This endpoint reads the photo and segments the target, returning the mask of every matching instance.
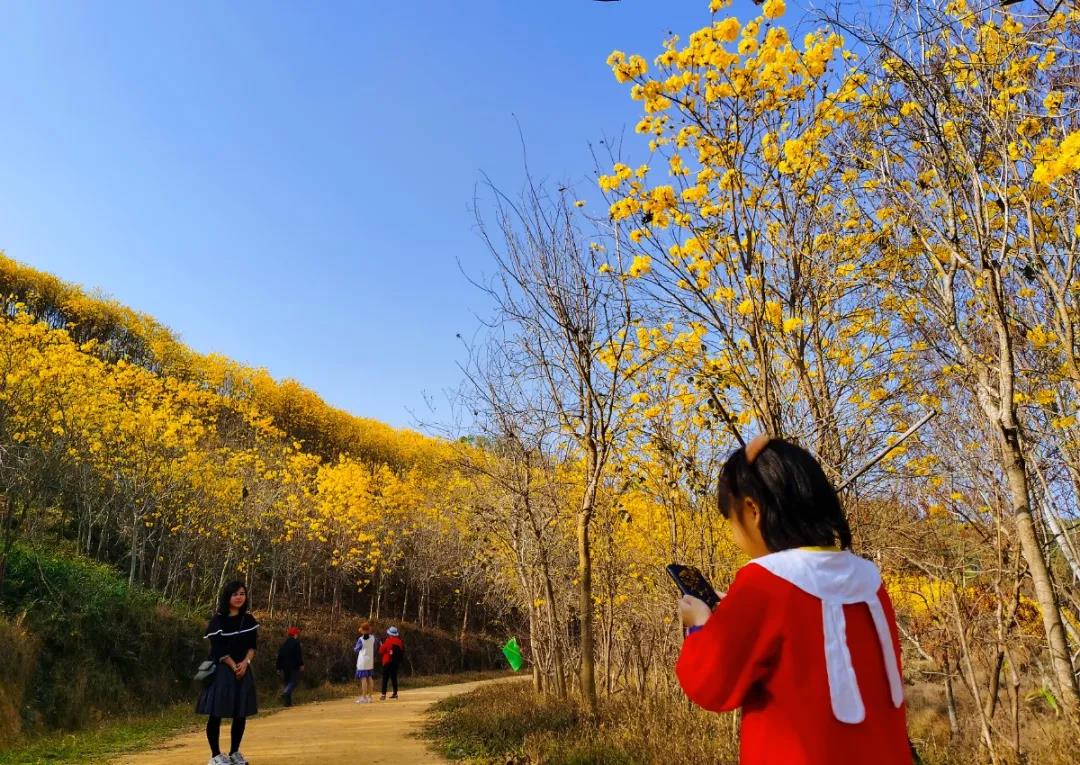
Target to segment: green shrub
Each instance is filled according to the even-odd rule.
[[[201,644],[201,620],[185,607],[163,602],[152,593],[128,586],[110,567],[73,555],[18,546],[12,550],[0,602],[4,612],[21,621],[24,632],[21,640],[36,643],[36,657],[22,697],[23,727],[32,731],[51,728],[74,729],[117,713],[132,713],[160,706],[191,693],[191,668],[205,649]]]

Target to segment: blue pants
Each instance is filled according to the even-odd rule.
[[[282,693],[285,706],[292,706],[292,695],[295,689],[297,682],[297,670],[284,670],[283,675],[284,687]]]

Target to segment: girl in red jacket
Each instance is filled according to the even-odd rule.
[[[688,634],[675,670],[688,697],[703,708],[720,712],[742,707],[740,758],[741,765],[809,765],[868,762],[877,765],[910,765],[912,759],[907,737],[899,647],[894,612],[875,564],[850,553],[851,533],[838,498],[818,462],[806,450],[782,440],[761,436],[729,457],[720,474],[719,509],[730,522],[733,542],[753,559],[738,572],[728,592],[712,613],[703,601],[685,595],[678,606]]]

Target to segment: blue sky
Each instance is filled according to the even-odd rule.
[[[520,144],[514,114],[521,123],[534,173],[587,187],[592,165],[587,142],[626,132],[641,159],[645,154],[631,132],[639,111],[603,63],[612,48],[654,57],[669,30],[685,35],[708,21],[707,0],[535,0],[332,2],[61,3],[36,1],[0,3],[0,248],[15,259],[105,293],[164,322],[199,352],[216,352],[303,382],[336,406],[400,426],[415,424],[410,411],[425,415],[424,392],[442,402],[442,390],[456,386],[461,347],[454,334],[473,335],[486,303],[459,272],[459,260],[471,274],[491,270],[470,210],[481,171],[510,191],[522,181]],[[742,19],[756,14],[748,0],[737,0],[731,10]]]

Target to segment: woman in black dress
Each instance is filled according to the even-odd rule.
[[[218,663],[211,682],[201,693],[196,706],[196,713],[209,715],[206,731],[212,755],[208,765],[247,765],[247,761],[239,751],[246,724],[246,718],[257,712],[256,693],[254,679],[250,666],[256,652],[258,623],[249,612],[245,583],[234,581],[225,586],[221,594],[217,614],[210,620],[205,637],[210,640],[210,659]],[[223,755],[219,749],[221,718],[231,718],[231,747],[228,755]]]

